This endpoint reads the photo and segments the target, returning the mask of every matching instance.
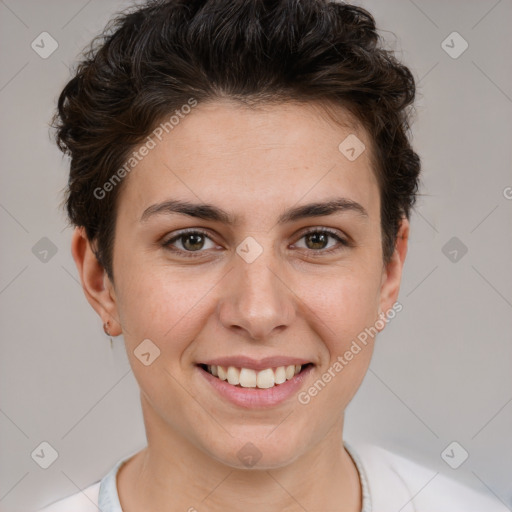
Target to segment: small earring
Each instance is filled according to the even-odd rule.
[[[111,350],[113,347],[113,341],[111,335],[109,331],[109,327],[110,321],[107,321],[107,322],[103,324],[103,328],[106,335],[110,337],[110,344]]]

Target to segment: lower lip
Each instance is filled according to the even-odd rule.
[[[275,385],[271,388],[264,389],[256,388],[247,388],[234,386],[212,375],[198,365],[197,368],[200,373],[206,380],[221,396],[237,406],[249,409],[273,407],[282,403],[298,392],[304,381],[313,369],[312,364],[291,379],[282,384]]]

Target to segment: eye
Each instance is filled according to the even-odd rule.
[[[196,229],[192,230],[183,231],[177,235],[166,241],[162,245],[166,248],[174,252],[181,253],[198,253],[205,252],[201,249],[211,249],[215,247],[215,245],[209,236],[204,232]],[[210,241],[210,247],[204,245],[207,240]],[[190,254],[186,254],[184,255],[193,257],[196,255]],[[177,243],[178,247],[175,246]]]
[[[163,247],[173,252],[186,257],[200,257],[205,251],[202,249],[214,249],[216,245],[205,231],[195,229],[182,231],[161,244]],[[349,242],[343,238],[335,231],[325,228],[318,228],[302,234],[299,240],[305,239],[305,247],[298,247],[319,256],[335,252],[349,246]],[[335,242],[329,245],[329,239]]]
[[[349,242],[340,236],[339,236],[337,232],[325,228],[312,230],[302,234],[300,240],[305,239],[305,249],[314,252],[319,252],[323,254],[335,252],[349,246]],[[329,239],[334,240],[333,244],[329,245]]]

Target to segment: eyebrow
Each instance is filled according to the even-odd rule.
[[[169,200],[149,206],[145,211],[144,211],[139,222],[145,222],[151,217],[162,214],[167,215],[180,214],[196,218],[223,223],[229,225],[237,225],[239,218],[218,207],[210,204],[204,203],[197,204],[179,200]],[[279,218],[277,224],[281,225],[287,223],[297,221],[305,218],[325,216],[338,213],[353,212],[366,220],[369,216],[365,208],[360,204],[348,198],[339,197],[323,202],[317,202],[291,208],[282,213]]]

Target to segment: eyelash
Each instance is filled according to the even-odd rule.
[[[337,232],[327,228],[316,228],[301,234],[299,240],[310,234],[327,234],[336,239],[339,244],[332,248],[326,250],[320,249],[319,250],[307,249],[306,250],[316,257],[317,256],[322,256],[326,254],[331,254],[350,246],[350,242],[339,236]],[[205,250],[193,251],[186,251],[173,247],[172,243],[187,235],[196,234],[200,234],[212,240],[208,233],[200,229],[194,228],[182,231],[177,235],[161,244],[166,249],[170,251],[190,258],[201,257]]]

